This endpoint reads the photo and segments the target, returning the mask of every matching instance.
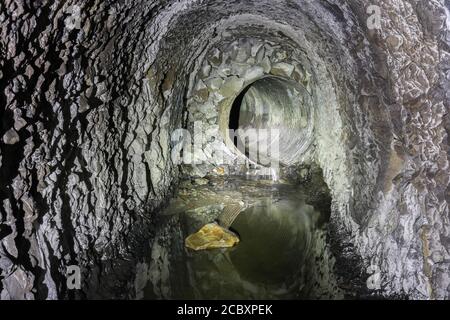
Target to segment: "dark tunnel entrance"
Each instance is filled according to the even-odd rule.
[[[245,87],[233,101],[228,119],[229,137],[238,151],[254,162],[266,166],[275,160],[284,165],[289,165],[295,162],[310,142],[311,130],[313,126],[312,119],[312,104],[309,93],[299,83],[279,77],[270,76],[259,79]]]

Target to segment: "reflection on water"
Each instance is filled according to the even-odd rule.
[[[186,281],[172,289],[173,298],[190,299],[286,299],[313,298],[310,293],[323,284],[318,283],[318,275],[317,256],[324,256],[325,244],[323,239],[324,231],[318,223],[321,214],[305,202],[305,196],[301,190],[288,185],[278,185],[243,182],[229,186],[210,185],[187,189],[187,196],[184,201],[175,200],[165,214],[179,214],[183,222],[183,237],[195,232],[204,224],[216,219],[227,201],[240,201],[248,206],[237,218],[230,228],[240,236],[241,241],[236,247],[229,249],[220,249],[196,252],[185,248],[185,258],[176,260],[171,271],[186,275]]]
[[[283,200],[274,203],[269,199],[246,210],[239,215],[232,227],[240,236],[241,240],[240,244],[233,249],[202,252],[189,252],[187,261],[196,298],[219,298],[223,299],[240,298],[251,298],[256,299],[297,297],[299,285],[297,282],[304,260],[308,258],[309,244],[311,240],[311,217],[315,214],[310,206],[290,200]]]
[[[308,256],[309,244],[311,240],[311,217],[314,213],[312,208],[301,203],[297,204],[288,200],[283,200],[276,203],[266,202],[246,210],[238,219],[233,226],[241,236],[243,244],[231,253],[231,260],[244,278],[262,284],[273,285],[292,282],[291,276],[296,273],[303,261]]]

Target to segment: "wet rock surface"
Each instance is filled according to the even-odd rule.
[[[4,299],[29,299],[142,297],[142,279],[149,273],[154,280],[155,297],[169,296],[167,281],[184,282],[168,275],[172,273],[166,262],[181,255],[183,239],[174,237],[180,226],[175,217],[161,217],[161,208],[177,186],[181,169],[170,156],[175,147],[170,135],[178,128],[192,127],[195,118],[207,124],[205,130],[220,130],[221,108],[232,101],[233,94],[263,74],[287,77],[301,84],[312,96],[315,114],[307,125],[315,130],[309,146],[300,154],[296,165],[315,163],[322,169],[331,197],[331,225],[339,241],[352,248],[348,262],[355,258],[382,296],[405,296],[415,299],[450,298],[449,145],[449,0],[373,0],[370,4],[380,8],[379,28],[368,29],[367,0],[291,1],[125,1],[41,1],[7,0],[0,2],[0,296]],[[194,152],[194,158],[206,159],[203,164],[182,168],[181,173],[202,178],[209,174],[223,175],[233,172],[259,175],[261,168],[213,166],[210,158],[237,158],[219,140],[207,141]],[[67,266],[81,266],[83,287],[77,291],[68,290],[66,283]],[[166,218],[169,227],[155,231],[153,227]],[[150,264],[143,261],[150,251],[154,258]]]

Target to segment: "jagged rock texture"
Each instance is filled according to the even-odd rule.
[[[121,1],[79,0],[57,1],[5,0],[0,3],[0,116],[1,120],[0,189],[0,286],[1,298],[69,298],[75,295],[65,287],[66,266],[74,264],[83,266],[83,286],[74,297],[134,297],[119,291],[125,286],[131,290],[137,284],[129,275],[142,269],[138,261],[151,225],[157,218],[159,208],[177,183],[180,169],[171,162],[170,133],[183,125],[188,112],[185,99],[204,54],[224,37],[270,37],[272,41],[291,44],[296,50],[296,56],[311,75],[310,86],[315,99],[315,141],[310,157],[321,166],[333,198],[332,220],[342,242],[353,246],[371,274],[376,270],[381,276],[380,295],[404,294],[412,298],[450,298],[450,243],[448,138],[450,19],[448,0],[374,0],[369,4],[381,7],[381,29],[367,29],[367,1],[357,0],[299,1],[224,1],[214,0],[192,1]],[[81,20],[74,26],[70,19],[74,4],[80,6]]]

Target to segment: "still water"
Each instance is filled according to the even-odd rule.
[[[285,299],[316,298],[330,290],[330,276],[323,279],[323,259],[328,253],[325,241],[325,226],[323,215],[307,203],[307,197],[300,188],[285,184],[275,184],[271,182],[240,180],[230,182],[209,183],[202,185],[193,184],[186,187],[174,200],[164,214],[171,215],[179,215],[182,226],[182,239],[195,232],[205,224],[214,221],[220,214],[225,204],[240,202],[246,209],[242,211],[233,223],[230,229],[240,236],[239,245],[229,249],[218,249],[199,251],[183,248],[184,256],[172,262],[171,273],[177,273],[178,278],[182,273],[184,279],[171,288],[172,298],[183,299]]]

